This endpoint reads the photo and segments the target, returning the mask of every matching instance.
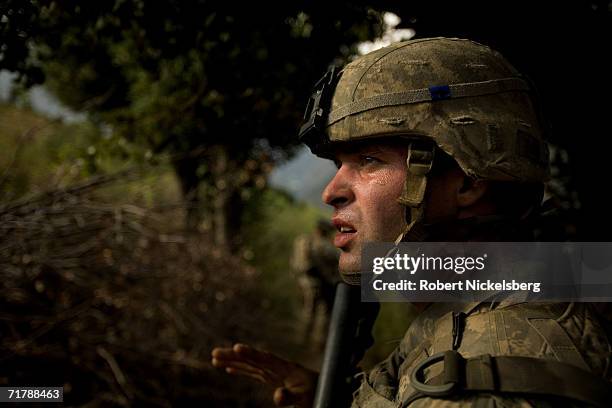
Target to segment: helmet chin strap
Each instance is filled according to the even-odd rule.
[[[407,173],[403,191],[398,200],[399,203],[406,206],[410,211],[410,218],[404,231],[399,235],[395,241],[396,246],[400,242],[404,242],[423,241],[425,237],[424,223],[425,205],[424,201],[427,184],[427,177],[432,168],[435,150],[435,146],[433,142],[426,140],[416,140],[409,143],[407,157]]]

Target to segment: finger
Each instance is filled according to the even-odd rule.
[[[249,358],[247,357],[261,352],[246,345],[241,344],[235,349],[242,350],[247,347],[250,354],[246,355],[240,355],[234,351],[234,348],[215,348],[212,352],[212,365],[215,367],[226,367],[231,365],[242,364],[248,365],[253,369],[261,370],[260,374],[264,375],[269,382],[279,381],[279,375],[272,370],[276,369],[276,366],[270,364],[270,360],[262,358],[257,359]],[[243,369],[246,366],[242,366]]]
[[[218,368],[222,368],[233,365],[240,364],[245,364],[249,365],[251,364],[240,362],[242,361],[236,360],[225,360],[221,359],[213,358],[211,362],[213,366]],[[255,367],[251,365],[251,367],[255,368],[257,367]]]
[[[283,379],[287,374],[287,366],[285,361],[269,353],[243,345],[237,345],[234,350],[238,356],[239,360],[247,363],[262,370],[265,374],[271,384],[275,384],[282,385]]]
[[[233,362],[239,362],[246,363],[250,362],[243,356],[239,356],[232,348],[216,348],[211,352],[213,365],[218,367],[226,365]]]
[[[234,359],[237,357],[235,352],[234,352],[233,348],[225,348],[217,347],[212,350],[211,355],[213,358],[222,359]]]
[[[219,360],[213,357],[212,362],[212,366],[219,368],[225,368],[227,372],[227,368],[231,368],[232,374],[241,374],[248,373],[257,376],[257,379],[272,385],[278,383],[275,379],[271,377],[268,373],[261,369],[248,363],[232,360]]]
[[[264,369],[280,374],[280,371],[284,372],[286,368],[286,362],[273,354],[251,347],[247,345],[238,343],[239,344],[234,345],[233,350],[236,355]]]
[[[260,376],[265,379],[268,379],[266,373],[262,370],[249,364],[237,362],[233,362],[226,365],[224,366],[231,368],[239,370],[246,372],[249,372]]]
[[[225,370],[228,374],[234,375],[238,375],[248,377],[253,379],[262,383],[267,383],[266,379],[262,376],[258,374],[249,371],[245,371],[237,368],[231,367],[226,367]]]
[[[264,379],[267,384],[275,386],[281,386],[283,383],[275,373],[271,373],[267,370],[261,368],[248,363],[233,361],[225,365],[228,367],[230,367],[245,371],[251,372],[260,376]]]
[[[245,362],[246,360],[236,357],[237,358],[233,358],[230,356],[222,356],[218,357],[212,357],[211,361],[212,361],[214,366],[214,362],[217,362],[221,364],[227,364],[233,362]]]
[[[212,366],[223,368],[234,365],[237,368],[241,368],[245,369],[246,366],[236,366],[236,364],[244,364],[248,365],[250,369],[254,369],[261,370],[256,373],[263,376],[267,383],[272,384],[282,384],[282,375],[284,375],[284,371],[280,371],[278,364],[274,360],[274,355],[264,352],[243,344],[237,344],[232,348],[217,348],[212,351]],[[237,349],[241,354],[236,351]]]
[[[290,391],[283,387],[280,387],[275,389],[273,396],[273,401],[276,406],[280,407],[284,407],[295,404],[298,400],[298,397],[290,392]]]

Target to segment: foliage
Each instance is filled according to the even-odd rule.
[[[0,308],[2,312],[0,319],[0,383],[14,385],[42,384],[64,386],[66,402],[71,405],[124,406],[142,405],[167,406],[190,404],[225,407],[263,405],[262,394],[245,382],[236,382],[215,372],[208,362],[211,347],[238,338],[270,347],[284,347],[274,341],[285,328],[278,322],[266,318],[267,312],[256,292],[257,271],[237,259],[175,227],[173,213],[160,213],[130,204],[107,203],[96,197],[100,187],[119,181],[112,177],[97,177],[61,190],[53,190],[2,205],[0,219],[4,227],[0,236]],[[223,387],[228,393],[219,394],[216,387]]]
[[[3,30],[8,33],[0,61],[21,73],[26,83],[33,80],[27,67],[39,67],[46,75],[45,85],[74,110],[87,112],[91,120],[111,126],[113,134],[149,147],[151,153],[170,152],[185,198],[193,206],[225,213],[215,228],[224,229],[240,217],[240,204],[231,211],[231,205],[241,201],[240,190],[252,186],[256,178],[265,174],[270,163],[291,154],[297,142],[295,135],[311,86],[333,60],[349,58],[356,42],[374,37],[383,26],[379,15],[362,2],[293,2],[277,3],[263,11],[261,3],[244,3],[237,7],[233,2],[194,0],[178,2],[171,0],[148,2],[140,0],[120,0],[83,5],[78,1],[35,0],[25,6],[11,1],[3,15]],[[244,171],[249,160],[259,165],[247,172],[248,178],[235,176]],[[202,193],[198,191],[203,180],[209,187]],[[196,221],[198,211],[190,211]]]
[[[86,124],[68,126],[35,114],[27,109],[21,109],[8,105],[0,105],[0,162],[2,197],[4,201],[15,199],[28,192],[39,191],[53,187],[58,187],[74,181],[87,174],[93,164],[91,155],[87,154],[88,147],[93,143],[97,133],[96,129]]]
[[[91,404],[105,406],[202,404],[213,407],[266,406],[270,396],[246,380],[236,381],[209,367],[208,357],[211,347],[239,340],[255,344],[309,365],[319,358],[300,349],[291,334],[299,324],[297,311],[300,295],[295,280],[288,272],[288,257],[294,236],[313,229],[320,211],[296,202],[283,192],[269,189],[256,190],[248,199],[244,215],[245,231],[241,249],[231,254],[212,244],[209,230],[195,236],[181,229],[182,206],[179,185],[170,167],[161,163],[155,166],[134,166],[130,159],[96,153],[99,176],[91,177],[84,168],[59,183],[52,183],[62,166],[75,166],[89,148],[88,127],[51,122],[27,110],[2,105],[0,112],[0,139],[11,153],[23,131],[35,126],[47,126],[23,144],[20,159],[1,163],[7,174],[5,186],[16,185],[24,191],[12,201],[4,194],[0,207],[0,220],[4,226],[0,239],[0,263],[2,267],[0,340],[0,384],[37,383],[65,385],[67,403],[75,405]],[[132,169],[127,172],[112,175],[113,169]],[[24,179],[15,178],[14,173],[26,175]]]
[[[160,159],[155,166],[144,157],[144,152],[136,146],[127,142],[117,142],[111,138],[103,136],[99,128],[87,121],[70,124],[65,124],[57,120],[51,120],[34,113],[27,108],[20,108],[10,105],[0,104],[0,184],[1,188],[0,200],[4,202],[15,200],[25,195],[55,189],[60,189],[91,176],[117,173],[123,170],[139,170],[141,177],[138,181],[127,185],[128,195],[137,204],[149,206],[157,205],[176,204],[180,199],[177,182],[168,171],[172,169]],[[117,198],[126,198],[125,184],[123,190],[117,193]],[[109,186],[106,199],[112,200],[110,194],[113,188]]]

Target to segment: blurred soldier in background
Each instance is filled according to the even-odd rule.
[[[297,281],[302,294],[302,317],[298,340],[304,345],[310,345],[314,349],[320,349],[324,346],[329,317],[333,302],[335,284],[339,281],[338,266],[338,249],[333,246],[332,239],[332,234],[335,230],[332,224],[326,220],[320,219],[313,233],[300,235],[295,239],[291,259],[291,269]]]

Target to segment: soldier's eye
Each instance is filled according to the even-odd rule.
[[[376,164],[382,162],[377,158],[372,156],[364,155],[360,157],[360,162],[362,166]]]

